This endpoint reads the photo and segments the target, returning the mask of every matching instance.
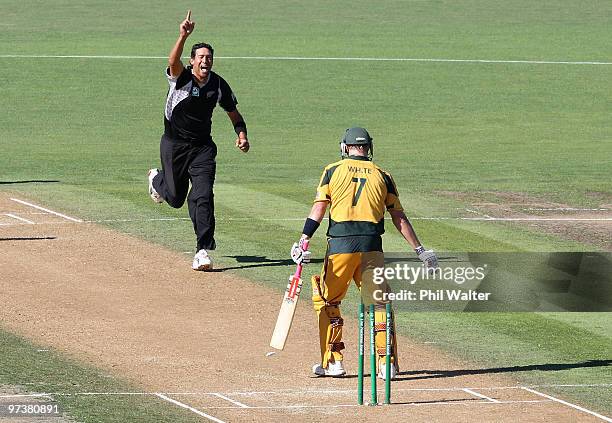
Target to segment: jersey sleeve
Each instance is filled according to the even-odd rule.
[[[189,68],[184,68],[180,75],[178,77],[174,77],[170,75],[170,69],[171,68],[167,67],[165,73],[166,73],[166,77],[170,86],[173,87],[180,88],[189,82],[191,78],[191,72]]]
[[[331,196],[329,184],[331,179],[332,170],[326,167],[321,177],[320,182],[318,186],[314,202],[320,202],[324,201],[331,202]]]
[[[387,189],[387,194],[385,200],[385,205],[388,210],[394,210],[403,211],[402,205],[399,199],[399,194],[395,183],[392,177],[388,172],[382,171],[383,178]]]
[[[219,86],[218,104],[227,112],[231,112],[235,110],[238,103],[236,98],[229,85],[223,78],[219,77]]]

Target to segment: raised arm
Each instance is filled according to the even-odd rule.
[[[168,61],[170,76],[177,77],[181,74],[184,68],[181,58],[186,40],[193,31],[195,23],[191,21],[191,10],[189,10],[185,19],[181,23],[179,27],[179,36],[169,55]]]

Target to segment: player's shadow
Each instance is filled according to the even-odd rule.
[[[473,375],[535,371],[561,371],[579,368],[604,367],[612,365],[612,360],[591,360],[583,362],[571,363],[551,363],[534,365],[516,366],[475,369],[443,370],[425,370],[403,371],[398,374],[394,380],[417,380],[426,379],[449,378],[468,375]]]
[[[25,241],[44,240],[53,240],[58,239],[54,236],[44,236],[40,237],[0,237],[0,241]]]
[[[239,263],[247,263],[243,265],[231,266],[216,269],[213,271],[222,272],[228,270],[246,269],[250,268],[269,267],[280,267],[294,265],[296,264],[290,259],[270,259],[264,256],[244,256],[239,255],[235,256],[225,256],[223,257],[233,258]],[[319,264],[323,262],[323,259],[312,259],[310,264]]]
[[[481,398],[460,398],[458,399],[451,399],[429,400],[419,401],[397,402],[393,401],[393,404],[400,405],[408,405],[433,404],[456,403],[468,403],[472,401],[481,401]]]
[[[311,374],[313,375],[309,375],[309,378],[314,379],[323,379],[327,378],[338,379],[354,379],[358,378],[358,374],[352,374],[346,373],[345,375],[339,376],[322,376]],[[364,373],[364,378],[367,378],[366,379],[370,377],[370,373]],[[382,383],[384,384],[384,380]]]
[[[0,185],[11,184],[19,184],[38,183],[58,183],[61,181],[57,180],[19,180],[17,181],[0,181]]]

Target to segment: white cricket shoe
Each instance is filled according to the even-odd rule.
[[[320,364],[315,364],[312,370],[315,375],[322,376],[338,377],[346,374],[342,361],[337,361],[333,362],[329,362],[327,368],[323,368]]]
[[[380,369],[378,373],[378,378],[384,380],[386,380],[386,367],[384,363],[380,363],[379,365]],[[397,374],[397,370],[395,365],[394,365],[392,361],[390,369],[390,380],[394,380]]]
[[[159,173],[159,169],[150,169],[148,172],[149,189],[149,193],[152,200],[157,203],[162,203],[165,201],[164,200],[158,192],[154,189],[153,184],[153,178]]]
[[[206,250],[202,249],[196,253],[194,257],[192,266],[193,270],[200,271],[205,271],[212,270],[213,266],[212,261]]]

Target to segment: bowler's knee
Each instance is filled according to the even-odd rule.
[[[178,197],[170,195],[167,195],[164,199],[170,206],[177,209],[182,207],[185,201],[185,198]]]
[[[200,203],[212,203],[214,200],[214,195],[212,186],[204,185],[206,186],[199,186],[195,185],[197,186],[193,186],[189,194],[190,201],[194,201]]]

